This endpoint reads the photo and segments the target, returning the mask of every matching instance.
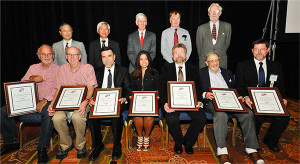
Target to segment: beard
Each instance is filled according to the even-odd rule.
[[[46,59],[48,60],[42,60],[42,63],[47,64],[49,64],[54,61],[50,59]]]

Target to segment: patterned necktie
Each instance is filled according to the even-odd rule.
[[[65,48],[65,52],[69,46],[68,47],[68,42],[67,41]]]
[[[144,40],[143,36],[143,32],[141,32],[140,45],[141,43],[141,49],[142,51],[143,44],[143,40]]]
[[[216,26],[217,25],[213,24],[212,35],[212,37],[215,41],[216,39]]]
[[[111,71],[112,70],[108,69],[109,73],[108,78],[107,88],[111,88],[112,86],[112,76]]]
[[[184,81],[183,73],[182,70],[182,66],[177,67],[179,68],[178,75],[178,81]]]
[[[263,67],[262,68],[263,63],[262,62],[258,63],[260,64],[259,71],[259,78],[258,83],[259,81],[258,87],[264,87],[265,85],[265,75]]]
[[[102,40],[102,48],[106,47],[105,44],[106,41],[104,40]]]
[[[174,37],[174,44],[175,46],[178,42],[178,41],[177,28],[176,30],[175,28]]]

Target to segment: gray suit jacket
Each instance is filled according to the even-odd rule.
[[[199,62],[200,68],[206,67],[205,66],[206,54],[209,52],[216,52],[220,57],[220,67],[225,68],[227,68],[227,56],[226,52],[230,44],[231,38],[231,24],[226,22],[220,21],[219,22],[219,28],[218,32],[216,45],[213,45],[211,34],[210,26],[209,22],[198,27],[196,35],[196,44],[197,50],[199,57]]]
[[[138,54],[141,50],[140,40],[138,31],[134,31],[136,32],[131,33],[128,38],[128,43],[127,52],[128,58],[130,62],[129,67],[129,73],[132,73],[134,70],[135,66],[136,58]],[[154,33],[147,30],[146,31],[143,43],[143,50],[147,51],[150,55],[152,59],[153,61],[156,55],[156,36]]]
[[[54,62],[59,65],[63,65],[63,64],[67,63],[66,57],[65,54],[65,47],[63,45],[63,40],[57,42],[52,45],[53,50],[55,54],[55,57]],[[71,46],[76,47],[80,50],[82,55],[81,58],[81,62],[83,63],[87,63],[87,55],[85,49],[85,47],[83,43],[78,41],[72,40],[72,42]]]

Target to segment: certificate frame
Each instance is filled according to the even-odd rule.
[[[248,113],[242,100],[238,99],[239,96],[236,90],[237,89],[223,88],[208,88],[210,89],[208,90],[214,94],[214,98],[212,100],[214,106],[216,111],[231,112],[235,112]],[[224,104],[221,104],[220,96],[225,94],[229,94],[231,95],[233,99],[232,101],[236,103],[234,105],[229,107],[230,106],[224,106]]]
[[[176,111],[198,111],[198,108],[196,107],[197,103],[197,98],[195,86],[195,82],[193,81],[177,82],[179,81],[168,81],[167,84],[168,103],[170,109],[172,109]],[[185,102],[180,102],[186,104],[177,104],[174,102],[177,97],[178,99],[178,96],[173,92],[177,90],[181,90],[186,91],[188,95],[184,96],[190,101]]]
[[[7,82],[3,83],[4,87],[6,103],[7,107],[7,113],[8,117],[11,117],[23,115],[37,112],[36,107],[39,99],[38,97],[37,88],[38,90],[36,82],[30,80],[26,81]],[[20,100],[21,101],[23,102],[21,104]]]
[[[57,111],[62,111],[77,110],[80,108],[80,104],[84,101],[87,93],[87,86],[83,86],[61,86],[59,91],[54,102],[53,109]],[[76,97],[72,97],[72,99],[75,99],[73,103],[74,104],[66,104],[66,100],[67,101],[69,97],[65,97],[68,95],[69,96],[70,91],[71,93],[76,92]]]
[[[122,88],[96,88],[94,92],[94,96],[93,100],[95,101],[95,105],[92,106],[90,111],[89,118],[116,118],[120,117],[120,113],[121,103],[119,100],[121,98],[122,92]],[[106,98],[111,96],[111,95],[113,96],[110,101],[114,102],[113,103],[111,106],[113,107],[113,109],[109,111],[101,111],[101,106],[103,102],[103,96]],[[105,103],[104,105],[106,105]]]
[[[158,91],[132,91],[132,96],[130,108],[129,112],[129,116],[159,116],[158,111],[158,100],[157,102]],[[151,105],[150,110],[140,111],[137,110],[138,105],[139,105],[137,101],[141,101],[141,99],[147,99],[147,98],[151,100],[151,103],[148,105]],[[140,104],[143,105],[143,104],[144,103]]]
[[[284,105],[283,100],[277,87],[272,88],[264,87],[248,87],[248,92],[251,100],[253,104],[252,103],[253,110],[255,115],[259,115],[276,116],[289,116],[289,112],[288,111]],[[271,101],[275,102],[273,106],[271,106],[276,108],[274,109],[262,109],[262,107],[260,106],[266,105],[261,102],[260,96],[268,96],[269,100],[269,101],[266,102],[271,102]]]

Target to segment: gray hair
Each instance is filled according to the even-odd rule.
[[[208,54],[207,52],[206,58],[206,62],[208,58],[213,55],[217,55],[219,59],[219,55],[215,52],[209,52]]]
[[[45,46],[49,48],[49,50],[50,48],[52,52],[54,55],[54,52],[51,46],[47,44],[45,44],[41,45],[37,50],[37,53],[35,54],[39,55],[40,53],[40,49]]]
[[[136,16],[136,22],[140,19],[138,18],[145,17],[146,19],[147,22],[147,16],[143,13],[138,13]]]
[[[208,9],[208,14],[210,12],[210,8],[213,6],[218,6],[220,11],[222,12],[222,7],[217,3],[212,3]]]
[[[107,22],[103,21],[102,21],[98,23],[97,28],[97,33],[99,28],[102,24],[106,24],[108,26],[108,30],[110,30],[110,26]]]

